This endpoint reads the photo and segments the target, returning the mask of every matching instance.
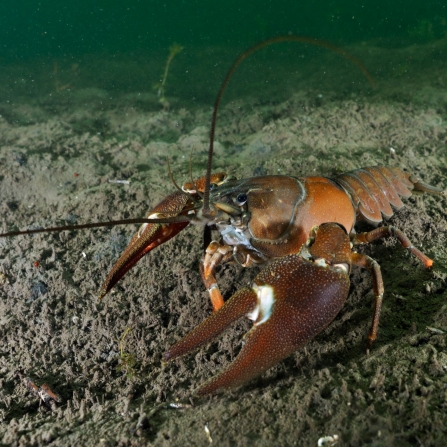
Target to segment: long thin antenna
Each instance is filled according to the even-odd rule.
[[[5,233],[0,233],[0,238],[22,235],[28,235],[33,234],[64,231],[66,230],[71,231],[75,230],[96,228],[132,224],[142,224],[146,223],[151,224],[165,224],[181,222],[191,222],[191,216],[176,216],[174,217],[169,217],[157,219],[147,218],[129,219],[92,223],[76,225],[71,225],[47,228],[43,228],[19,231],[13,231]],[[195,208],[191,208],[192,211]]]
[[[268,39],[257,44],[242,53],[235,61],[229,70],[221,86],[215,101],[210,131],[210,138],[206,176],[205,188],[203,196],[203,207],[202,212],[203,216],[209,216],[211,212],[209,204],[211,171],[212,165],[213,151],[217,113],[223,94],[234,72],[242,61],[255,52],[271,44],[290,41],[305,43],[325,48],[342,56],[354,63],[363,73],[373,87],[376,85],[374,80],[364,65],[356,58],[346,51],[323,40],[316,39],[303,36],[286,35]]]

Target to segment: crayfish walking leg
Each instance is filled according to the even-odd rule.
[[[368,269],[371,273],[373,277],[373,287],[375,298],[373,318],[371,329],[368,338],[368,351],[377,337],[382,302],[383,298],[384,288],[379,264],[374,260],[368,256],[354,253],[352,259],[355,265]],[[353,236],[351,240],[354,245],[365,244],[370,243],[376,240],[393,236],[396,237],[400,244],[423,262],[426,268],[430,268],[433,264],[433,260],[429,258],[419,250],[415,248],[408,238],[403,232],[392,226],[386,226],[377,228],[369,232],[360,233]]]

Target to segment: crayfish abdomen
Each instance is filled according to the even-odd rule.
[[[378,166],[355,170],[338,176],[333,179],[346,191],[350,197],[356,211],[358,220],[365,220],[370,223],[375,224],[382,222],[383,218],[389,219],[393,214],[392,206],[398,210],[404,205],[399,196],[406,198],[411,196],[413,190],[421,192],[427,192],[433,194],[445,194],[442,190],[426,184],[414,176],[398,168]]]

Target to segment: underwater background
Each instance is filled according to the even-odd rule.
[[[184,48],[170,68],[170,94],[190,104],[195,102],[211,104],[218,85],[234,56],[262,39],[289,33],[324,39],[341,46],[370,42],[379,47],[394,48],[430,42],[445,37],[447,30],[447,6],[443,1],[375,1],[355,2],[350,0],[305,2],[291,1],[254,1],[244,2],[229,0],[224,2],[194,1],[81,1],[65,4],[49,0],[34,2],[22,0],[18,2],[3,2],[0,6],[0,62],[4,67],[13,64],[28,63],[21,70],[10,73],[10,79],[5,78],[0,94],[25,95],[42,94],[42,84],[35,80],[36,76],[46,76],[52,84],[56,76],[58,83],[75,88],[94,86],[117,92],[141,90],[151,90],[160,80],[169,47],[176,42]],[[250,75],[261,79],[265,72],[280,71],[283,64],[280,58],[276,64],[275,59],[281,53],[289,60],[299,54],[312,57],[319,49],[303,47],[298,50],[294,44],[289,52],[286,44],[279,50],[268,49],[266,54],[275,54],[267,65],[260,54],[258,63],[254,59]],[[238,96],[251,89],[248,83],[236,92]],[[129,63],[127,73],[120,65],[125,62]]]
[[[351,0],[302,2],[298,1],[238,1],[212,2],[203,0],[187,1],[173,1],[135,0],[131,1],[103,0],[90,1],[80,0],[72,4],[61,4],[52,0],[30,1],[21,0],[17,2],[2,2],[0,9],[2,25],[0,29],[1,53],[3,60],[20,60],[38,57],[78,57],[84,54],[102,52],[116,53],[167,48],[174,40],[185,46],[229,45],[244,48],[249,44],[279,34],[303,34],[344,44],[368,40],[379,40],[391,46],[404,45],[443,37],[447,30],[447,5],[441,1],[422,1],[386,0],[355,2]]]

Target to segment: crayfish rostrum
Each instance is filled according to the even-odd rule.
[[[224,90],[238,64],[255,51],[271,43],[294,40],[323,46],[350,59],[371,79],[362,65],[346,52],[325,42],[293,36],[285,36],[264,41],[242,54],[231,67],[218,94],[212,120],[207,171],[204,177],[190,180],[163,200],[142,219],[7,233],[3,236],[138,222],[144,223],[110,272],[100,290],[102,299],[139,259],[180,232],[190,224],[205,226],[207,239],[213,231],[217,238],[208,242],[200,267],[201,276],[211,299],[214,313],[165,353],[163,361],[170,361],[191,352],[216,337],[237,319],[246,316],[254,322],[240,353],[227,369],[215,376],[195,391],[197,396],[240,385],[262,373],[304,345],[327,326],[339,312],[348,295],[351,267],[357,266],[368,269],[372,275],[375,300],[373,317],[368,339],[368,350],[376,339],[384,290],[379,264],[366,255],[353,252],[354,245],[369,243],[377,239],[393,236],[428,268],[433,261],[418,250],[401,231],[392,226],[381,226],[368,232],[356,234],[354,225],[361,220],[376,226],[404,205],[400,197],[407,198],[414,192],[445,195],[443,191],[398,168],[379,166],[363,168],[329,178],[316,176],[299,178],[275,175],[236,179],[223,172],[212,173],[213,142],[218,107]],[[244,267],[258,265],[265,266],[249,286],[238,290],[228,301],[223,299],[216,278],[216,268],[228,263],[236,263]]]

